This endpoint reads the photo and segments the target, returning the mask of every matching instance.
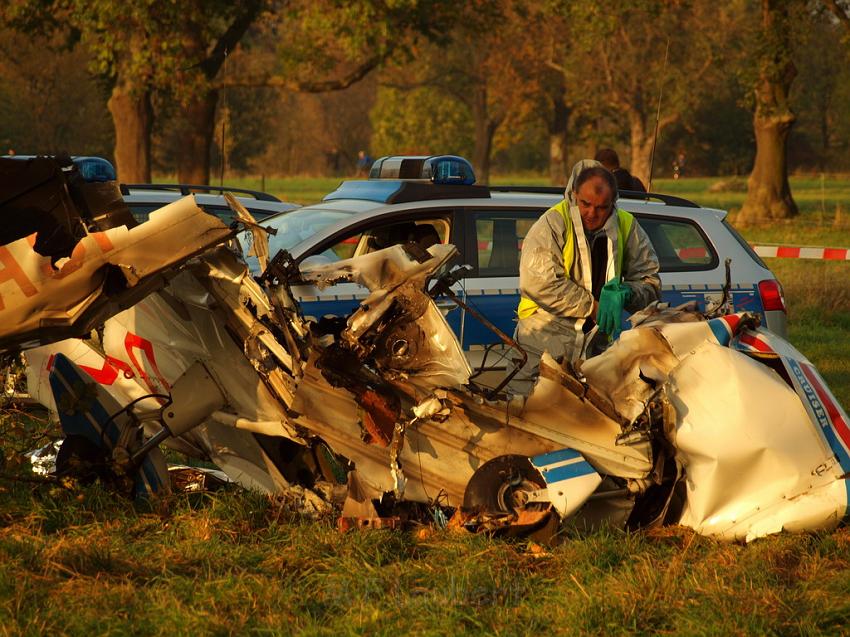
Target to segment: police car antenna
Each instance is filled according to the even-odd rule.
[[[653,143],[651,152],[650,163],[649,184],[648,182],[647,192],[652,192],[652,181],[653,175],[654,159],[657,141],[663,90],[664,82],[666,79],[666,71],[668,59],[670,41],[668,36],[665,51],[665,55],[662,70],[662,82],[659,90],[659,94],[655,125]]]

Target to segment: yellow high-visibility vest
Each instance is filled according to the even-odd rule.
[[[570,273],[573,263],[575,251],[575,236],[569,211],[569,205],[566,199],[550,209],[560,212],[565,224],[565,242],[563,253],[565,275],[570,279]],[[615,275],[619,282],[621,278],[622,268],[626,240],[631,229],[634,219],[633,215],[627,211],[616,209],[615,213],[618,221],[617,256],[615,263]],[[522,296],[516,313],[520,319],[532,316],[539,307],[535,302]]]

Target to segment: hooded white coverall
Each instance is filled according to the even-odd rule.
[[[583,326],[591,314],[593,305],[591,273],[590,244],[584,230],[572,186],[584,168],[601,164],[593,160],[582,160],[574,166],[565,191],[566,206],[551,208],[538,219],[523,240],[520,264],[520,291],[522,298],[515,338],[528,354],[528,361],[511,384],[513,391],[528,394],[537,375],[540,357],[545,350],[555,358],[564,357],[572,361],[583,357],[586,347]],[[659,263],[653,247],[644,231],[635,220],[630,225],[627,236],[622,242],[624,253],[621,263],[621,282],[631,288],[631,295],[625,309],[630,312],[638,311],[660,297]],[[607,240],[608,260],[605,281],[616,277],[618,256],[619,211],[615,210],[601,229],[596,231],[597,240]],[[567,241],[564,215],[568,206],[573,236],[573,262],[565,268],[564,251]]]

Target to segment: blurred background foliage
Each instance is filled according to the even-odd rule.
[[[479,173],[529,171],[562,180],[565,167],[607,145],[617,149],[626,167],[645,162],[654,127],[659,94],[663,90],[654,175],[668,177],[681,154],[686,175],[747,175],[755,155],[752,102],[754,36],[760,3],[736,0],[720,5],[703,0],[646,0],[598,5],[522,0],[477,0],[467,3],[396,1],[347,3],[332,1],[274,3],[259,3],[248,28],[213,77],[192,76],[190,69],[208,59],[231,18],[224,4],[195,19],[194,49],[181,49],[179,33],[158,19],[149,45],[130,72],[148,78],[153,113],[150,163],[154,173],[178,175],[185,142],[183,118],[189,92],[216,91],[215,121],[207,159],[213,179],[220,176],[222,159],[227,175],[354,175],[359,150],[371,155],[456,153],[472,158]],[[102,0],[81,10],[74,1],[10,0],[0,34],[0,148],[25,154],[65,152],[113,157],[116,131],[107,103],[116,84],[115,66],[136,23],[126,19],[111,27],[97,17],[113,15],[118,4]],[[797,71],[791,90],[791,106],[796,118],[788,143],[788,167],[793,173],[850,172],[850,30],[827,5],[850,11],[847,4],[798,0],[793,10],[796,22],[792,58]],[[195,2],[174,0],[167,15],[201,11]],[[154,20],[150,6],[133,14],[138,24]]]

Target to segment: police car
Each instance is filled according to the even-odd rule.
[[[216,216],[226,223],[233,221],[233,213],[221,193],[229,192],[236,196],[245,207],[258,222],[270,216],[296,209],[298,205],[282,201],[273,195],[259,191],[223,186],[172,184],[120,184],[119,188],[124,201],[137,221],[141,223],[147,220],[150,213],[189,194],[194,194],[196,203],[207,212]]]
[[[470,273],[454,287],[459,297],[509,335],[514,331],[519,294],[519,257],[524,236],[540,215],[563,198],[562,188],[476,185],[472,167],[465,159],[453,156],[426,157],[383,157],[375,161],[368,180],[345,181],[319,203],[264,221],[278,232],[269,238],[270,255],[286,249],[299,264],[328,263],[414,240],[424,249],[436,242],[453,244],[460,250],[455,263],[471,265]],[[652,241],[659,259],[663,301],[676,305],[695,300],[701,308],[721,302],[726,279],[725,260],[730,259],[731,300],[735,310],[759,313],[768,329],[786,335],[786,311],[781,287],[777,279],[726,219],[726,211],[701,207],[684,199],[665,195],[622,192],[617,207],[633,213]],[[367,294],[367,290],[354,283],[342,283],[321,290],[304,285],[292,287],[306,316],[348,315]],[[483,351],[498,341],[498,337],[471,314],[447,299],[437,301],[473,364],[480,363]]]

